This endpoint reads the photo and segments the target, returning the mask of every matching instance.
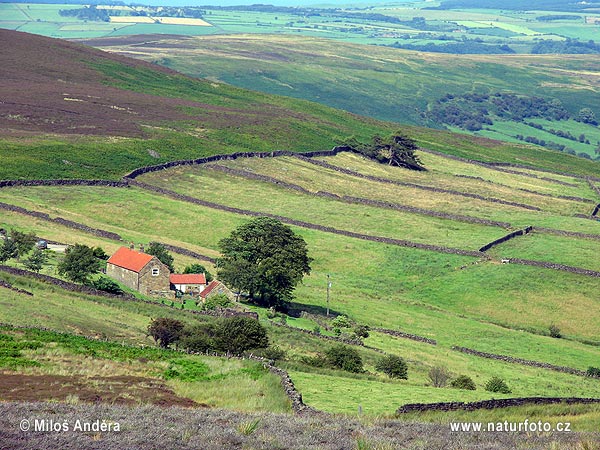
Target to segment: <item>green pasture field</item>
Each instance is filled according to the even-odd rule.
[[[525,328],[538,333],[546,333],[551,322],[556,321],[566,334],[581,339],[594,339],[596,318],[587,311],[596,286],[594,279],[536,268],[488,263],[474,265],[475,258],[439,254],[372,243],[294,227],[307,240],[315,261],[313,273],[298,290],[298,303],[324,307],[323,289],[326,274],[331,273],[336,285],[336,308],[366,323],[410,330],[418,328],[419,333],[431,334],[428,306],[452,311],[451,316],[470,312],[478,318],[516,328]],[[81,188],[4,188],[0,192],[2,200],[79,221],[96,227],[118,232],[128,241],[143,242],[148,240],[171,241],[216,249],[217,242],[236,226],[248,219],[234,214],[211,210],[133,189]],[[494,307],[494,299],[506,297],[518,307],[525,301],[532,302],[539,314],[514,315],[509,310]],[[408,313],[397,307],[421,309],[423,320],[420,325],[414,324]],[[364,309],[355,299],[369,298],[374,308]],[[564,296],[572,296],[576,301],[567,308],[563,303]],[[148,211],[153,211],[153,221],[148,221]],[[491,283],[481,284],[481,280],[488,278]],[[141,235],[147,236],[144,241],[135,238]],[[176,219],[170,211],[178,211]],[[470,298],[473,304],[462,300]],[[450,344],[465,342],[461,339]],[[445,317],[449,325],[453,321]],[[128,215],[121,214],[125,208]]]
[[[566,121],[554,122],[533,119],[531,122],[538,123],[548,129],[560,130],[564,132],[569,132],[577,138],[583,133],[590,142],[588,144],[575,141],[555,135],[545,130],[540,130],[523,123],[510,122],[504,121],[495,121],[494,126],[477,133],[482,136],[497,138],[499,134],[501,137],[510,139],[514,142],[519,142],[514,136],[519,135],[535,137],[540,140],[561,144],[576,151],[586,153],[592,157],[596,157],[595,149],[599,146],[597,143],[600,139],[600,131],[597,127],[576,122],[572,120]]]
[[[490,253],[498,257],[507,258],[515,257],[518,254],[520,258],[536,260],[549,261],[592,270],[600,271],[600,262],[597,257],[600,251],[600,241],[595,240],[577,239],[566,237],[542,234],[538,233],[532,233],[530,234],[504,243],[499,246],[492,249]],[[576,247],[577,251],[572,251]]]
[[[390,382],[380,375],[357,376],[349,379],[345,373],[325,370],[321,375],[313,374],[316,380],[328,380],[330,390],[346,394],[337,398],[327,396],[313,401],[317,386],[306,386],[306,373],[293,371],[293,379],[307,395],[305,402],[330,412],[352,412],[356,400],[362,404],[366,415],[391,414],[396,407],[406,402],[419,401],[424,398],[442,400],[465,398],[460,396],[464,392],[448,389],[436,389],[425,386],[427,369],[435,364],[446,364],[454,372],[469,372],[479,385],[493,375],[500,375],[512,380],[513,393],[539,392],[543,385],[544,395],[584,395],[595,386],[595,379],[576,384],[567,382],[569,376],[555,376],[553,372],[537,369],[526,369],[496,361],[484,365],[475,357],[452,352],[425,344],[375,334],[367,343],[407,358],[409,363],[409,381]],[[239,380],[242,363],[206,357],[185,357],[205,363],[210,371],[197,381],[187,382],[172,380],[167,383],[178,394],[215,407],[226,407],[245,410],[268,410],[275,403],[277,410],[286,411],[287,402],[282,401],[278,384],[268,377],[263,377],[253,383],[243,375]],[[45,314],[61,314],[61,304],[68,304],[72,314],[62,322],[53,323],[57,329],[75,333],[93,332],[98,336],[120,341],[129,341],[128,337],[118,332],[121,324],[109,329],[110,321],[102,331],[92,321],[97,317],[118,314],[119,318],[129,324],[137,343],[150,316],[170,316],[190,321],[195,319],[180,311],[123,301],[83,296],[74,301],[74,296],[55,287],[53,294],[54,300],[40,299],[45,305],[43,309]],[[143,375],[148,367],[133,365],[125,358],[125,365],[117,363],[123,358],[113,356],[111,348],[120,349],[119,345],[103,343],[85,342],[79,338],[61,338],[62,345],[78,342],[75,355],[71,355],[69,345],[64,352],[42,349],[26,353],[28,358],[41,363],[39,368],[24,370],[30,374],[54,374],[66,371],[86,376],[92,370],[95,376],[101,375],[105,372]],[[272,340],[287,351],[292,360],[304,355],[323,351],[328,345],[317,339],[296,333],[292,330],[278,327],[270,327],[269,333]],[[174,353],[149,349],[135,351],[135,359],[145,355],[164,371],[174,357]],[[22,294],[10,293],[7,302],[21,308],[21,317],[33,317],[41,307],[38,303],[24,305]],[[20,287],[31,289],[35,298],[45,290],[42,283],[2,274],[1,277]],[[373,365],[379,356],[371,350],[360,349],[368,371],[374,371]],[[234,378],[237,387],[223,395],[218,394],[225,386],[222,378]],[[480,385],[477,393],[468,392],[469,399],[490,398]],[[87,360],[83,367],[75,356],[88,354]],[[366,395],[366,388],[374,388],[379,394]],[[76,328],[83,319],[87,322],[84,329]],[[40,332],[26,331],[30,338]],[[2,317],[2,321],[10,320],[15,324],[15,318]],[[256,398],[257,389],[266,393]],[[156,359],[156,352],[167,356]],[[106,310],[97,310],[102,305]],[[70,365],[76,365],[76,371]]]
[[[376,174],[382,178],[479,195],[540,207],[547,213],[531,212],[519,207],[471,199],[466,203],[465,198],[459,195],[434,192],[368,180],[340,173],[292,158],[277,158],[254,160],[239,159],[221,164],[227,166],[265,175],[300,186],[312,192],[324,191],[342,195],[356,196],[468,216],[503,221],[510,215],[510,223],[517,221],[515,226],[540,221],[540,214],[549,220],[558,214],[568,216],[577,213],[589,213],[591,204],[587,202],[553,198],[538,195],[534,192],[548,193],[556,189],[558,195],[563,186],[550,182],[488,170],[490,176],[487,181],[457,177],[454,173],[460,174],[462,168],[478,171],[475,167],[425,153],[421,154],[426,167],[431,168],[425,173],[383,166],[356,155],[347,153],[319,159],[342,168],[349,168],[365,175]],[[592,200],[594,196],[586,182],[569,178],[577,183],[577,188],[564,187],[566,191],[581,193]],[[202,170],[195,175],[200,184],[208,177],[216,177],[209,171]],[[519,184],[535,193],[519,191],[511,187]],[[503,184],[490,182],[489,178],[503,180]],[[185,169],[176,173],[193,177]],[[447,166],[442,165],[447,160]]]
[[[142,176],[140,180],[202,199],[202,192],[211,192],[210,200],[228,206],[284,216],[312,223],[331,226],[335,228],[373,235],[412,240],[419,242],[476,250],[486,243],[501,237],[505,232],[502,228],[457,222],[396,211],[384,210],[371,206],[345,204],[332,200],[312,197],[275,187],[269,184],[230,177],[226,178],[221,174],[206,171],[196,176],[182,176],[178,173],[170,174],[162,173],[158,176]]]
[[[502,398],[534,396],[539,392],[539,386],[543,384],[567,395],[579,396],[586,392],[597,392],[597,380],[583,380],[574,384],[572,376],[556,373],[549,374],[540,369],[503,367],[499,364],[491,363],[476,381],[477,390],[469,391],[450,388],[437,388],[425,385],[424,379],[411,380],[411,373],[409,368],[409,380],[386,383],[362,379],[334,377],[330,375],[295,371],[291,371],[290,375],[307,403],[329,412],[352,414],[358,414],[360,408],[365,415],[389,415],[402,405],[408,403],[418,403],[421,398],[436,399],[440,401],[476,401],[490,398],[490,393],[484,390],[482,386],[488,379],[495,375],[507,380],[512,379],[514,385],[511,394],[492,394],[493,398]],[[585,384],[589,385],[582,389]]]

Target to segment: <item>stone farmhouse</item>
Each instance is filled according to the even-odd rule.
[[[125,285],[146,295],[152,295],[171,296],[170,285],[170,269],[154,256],[125,247],[121,247],[107,260],[106,274],[115,280]]]

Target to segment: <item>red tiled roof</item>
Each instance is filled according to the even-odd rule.
[[[218,286],[220,285],[220,282],[219,282],[215,280],[211,281],[205,289],[199,294],[201,298],[206,298],[208,294]]]
[[[170,283],[175,284],[187,284],[185,285],[193,284],[195,285],[200,284],[205,285],[206,281],[205,274],[170,274]]]
[[[145,266],[152,260],[153,256],[135,251],[126,247],[122,247],[117,250],[117,252],[110,257],[107,262],[114,265],[136,272],[140,272],[144,266]]]

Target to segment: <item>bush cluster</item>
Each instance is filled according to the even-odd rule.
[[[233,317],[220,319],[214,322],[206,323],[198,323],[194,325],[186,325],[179,320],[168,318],[158,318],[153,320],[148,328],[148,332],[162,348],[168,348],[172,343],[186,350],[196,352],[203,352],[212,351],[239,355],[249,350],[268,347],[269,342],[266,330],[257,320],[247,317]]]

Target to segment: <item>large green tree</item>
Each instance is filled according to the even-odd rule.
[[[155,256],[164,264],[168,267],[173,274],[175,271],[173,264],[174,260],[173,256],[170,254],[164,245],[156,242],[151,242],[145,252],[150,255]]]
[[[234,289],[248,293],[251,298],[261,304],[282,309],[293,297],[293,291],[305,274],[309,274],[311,260],[308,256],[307,245],[303,238],[295,234],[291,228],[274,219],[266,217],[259,217],[239,227],[228,237],[221,240],[219,246],[223,256],[219,261],[219,278]]]
[[[36,236],[33,232],[27,233],[22,232],[12,229],[10,234],[10,238],[14,243],[16,247],[17,251],[17,259],[19,259],[28,253],[32,250],[37,240]]]
[[[63,258],[59,263],[57,267],[59,274],[64,276],[73,282],[86,283],[91,275],[100,271],[101,265],[101,261],[95,257],[93,249],[83,244],[78,244],[67,249]]]

